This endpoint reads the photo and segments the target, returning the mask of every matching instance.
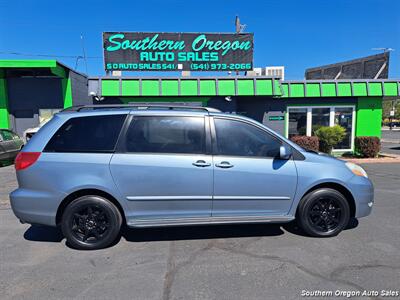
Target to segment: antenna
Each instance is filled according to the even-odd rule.
[[[78,66],[78,63],[80,59],[84,59],[83,58],[82,56],[76,56],[75,66],[74,70],[76,71]]]
[[[235,31],[237,34],[242,33],[244,32],[247,26],[246,24],[241,24],[240,21],[239,17],[240,16],[236,15],[235,22]]]
[[[383,51],[383,53],[385,53],[395,51],[395,49],[391,48],[383,47],[379,47],[377,48],[372,48],[371,50],[379,51]]]
[[[236,34],[238,34],[243,33],[247,25],[246,24],[242,24],[240,23],[240,19],[238,15],[236,15],[235,20],[235,30]],[[236,75],[239,75],[239,71],[236,71]],[[229,72],[227,73],[230,75],[232,75]]]
[[[82,32],[80,37],[81,39],[81,43],[83,54],[83,59],[85,63],[85,66],[86,74],[88,74],[88,70],[87,61],[85,47],[84,42],[84,38]]]

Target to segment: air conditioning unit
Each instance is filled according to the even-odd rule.
[[[284,80],[284,66],[272,66],[268,67],[262,68],[259,67],[255,68],[254,67],[252,71],[248,71],[246,72],[246,76],[261,76],[278,77],[282,80]]]
[[[282,80],[284,80],[284,66],[270,66],[265,68],[265,75],[268,76],[278,77]]]
[[[248,71],[246,72],[246,76],[262,76],[263,70],[262,68],[253,68],[253,70],[252,71]]]

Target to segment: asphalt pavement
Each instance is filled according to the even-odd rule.
[[[95,251],[80,251],[69,248],[59,231],[53,228],[20,224],[10,210],[7,195],[15,186],[15,175],[12,166],[0,169],[0,299],[299,299],[302,293],[316,291],[363,291],[400,290],[400,164],[366,164],[365,168],[375,184],[376,202],[372,214],[354,223],[337,237],[324,239],[307,237],[293,224],[285,225],[248,225],[192,227],[126,230],[118,243],[111,248]]]
[[[400,128],[398,128],[391,130],[385,128],[385,130],[382,130],[381,145],[381,152],[385,153],[390,154],[400,155]]]

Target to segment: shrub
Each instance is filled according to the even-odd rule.
[[[291,137],[291,141],[292,141],[300,146],[305,149],[314,151],[318,152],[319,150],[319,141],[318,137],[314,136],[295,136]]]
[[[361,156],[369,158],[375,157],[379,154],[381,144],[380,143],[380,139],[377,137],[364,136],[360,136],[355,138],[355,152]]]
[[[328,127],[324,126],[315,131],[315,135],[319,138],[320,142],[320,150],[323,152],[330,154],[334,146],[341,142],[345,137],[346,135],[346,129],[338,125],[336,125],[332,127]]]

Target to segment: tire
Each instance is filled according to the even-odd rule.
[[[348,224],[350,217],[350,208],[347,200],[341,193],[336,190],[328,188],[322,188],[313,191],[310,193],[304,196],[299,205],[297,213],[298,222],[300,226],[308,235],[316,237],[330,237],[335,236],[341,232]]]
[[[72,201],[65,209],[62,216],[61,225],[62,232],[66,238],[69,245],[74,248],[84,250],[92,250],[104,248],[110,246],[119,236],[122,223],[122,217],[117,207],[108,200],[103,197],[92,195],[80,197]]]

